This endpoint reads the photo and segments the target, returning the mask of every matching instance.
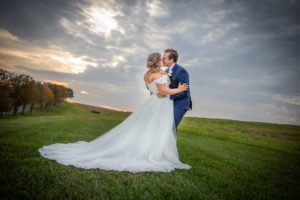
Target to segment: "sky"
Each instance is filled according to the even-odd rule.
[[[230,119],[300,125],[300,3],[296,0],[175,0],[131,0],[109,1],[74,0],[70,1],[54,0],[1,0],[0,5],[0,68],[15,72],[28,74],[38,81],[60,83],[74,90],[74,101],[97,106],[107,106],[134,111],[150,96],[143,81],[143,76],[146,70],[146,58],[152,52],[162,52],[168,48],[175,48],[179,54],[178,63],[189,72],[191,96],[193,101],[193,111],[188,111],[187,116]]]

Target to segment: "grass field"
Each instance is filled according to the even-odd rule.
[[[67,143],[81,140],[90,141],[114,127],[127,117],[129,113],[109,112],[93,113],[86,109],[68,103],[64,103],[57,107],[41,111],[34,111],[32,115],[9,117],[0,120],[0,168],[1,199],[273,199],[300,199],[300,126],[282,125],[266,123],[244,122],[231,120],[196,118],[184,118],[179,128],[178,139],[178,148],[181,160],[191,165],[193,169],[187,170],[179,170],[169,173],[150,172],[133,174],[128,172],[105,171],[98,169],[81,169],[70,166],[64,166],[40,156],[38,150],[41,146],[56,143]]]

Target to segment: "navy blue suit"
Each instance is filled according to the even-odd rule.
[[[176,128],[177,128],[185,113],[190,109],[192,109],[192,102],[190,94],[190,87],[187,90],[176,94],[170,95],[170,100],[171,98],[174,102],[174,119]],[[170,83],[169,87],[172,88],[178,88],[179,83],[184,84],[182,83],[186,83],[190,86],[189,83],[189,76],[187,71],[181,66],[176,63],[175,64],[172,69],[172,74],[170,77],[171,82]]]

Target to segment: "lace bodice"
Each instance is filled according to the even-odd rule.
[[[160,83],[158,84],[166,83],[167,85],[167,87],[170,83],[169,77],[166,75],[162,75],[161,77],[156,79],[150,83],[151,84],[145,83],[147,84],[150,91],[155,94],[159,92],[158,91],[155,83]]]

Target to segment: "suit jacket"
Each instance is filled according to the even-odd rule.
[[[188,90],[181,92],[176,94],[170,95],[170,99],[174,100],[174,106],[181,106],[179,107],[188,110],[189,108],[192,109],[192,102],[190,93],[189,75],[187,71],[181,66],[176,63],[172,69],[172,74],[170,77],[171,82],[170,83],[169,87],[172,88],[177,88],[180,82],[181,84],[186,83],[189,85],[189,86]]]

